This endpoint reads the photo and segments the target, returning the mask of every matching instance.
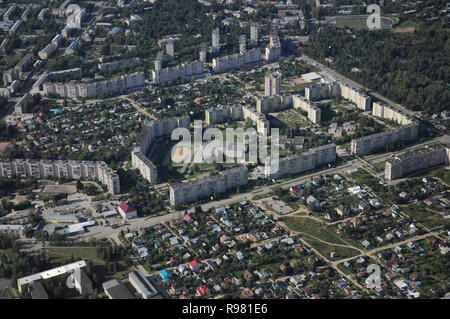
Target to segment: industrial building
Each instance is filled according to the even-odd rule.
[[[141,271],[134,271],[129,273],[128,277],[130,283],[142,297],[144,299],[149,299],[153,297],[158,294],[157,290],[155,288],[144,275]]]

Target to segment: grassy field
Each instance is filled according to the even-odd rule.
[[[292,216],[293,217],[288,217],[282,219],[290,229],[310,235],[322,240],[328,242],[332,244],[346,244],[346,243],[326,229],[324,224],[309,218],[296,217]]]
[[[416,204],[412,204],[405,208],[402,208],[402,212],[413,218],[417,223],[421,223],[426,227],[431,229],[437,227],[447,224],[450,224],[450,222],[444,219],[441,215],[424,209],[419,207],[418,208]]]
[[[337,25],[341,27],[360,28],[368,28],[367,23],[367,18],[345,18],[343,19],[337,19],[336,21]],[[391,23],[388,19],[381,17],[381,24],[382,26],[386,26],[391,25]]]
[[[336,20],[337,25],[343,27],[366,27],[367,29],[367,20],[364,18],[357,18],[353,19],[349,18],[347,19],[340,19]]]
[[[46,248],[48,257],[56,257],[69,258],[73,255],[75,259],[86,259],[90,260],[94,262],[103,264],[104,262],[97,256],[96,252],[95,247],[49,247],[51,248]]]
[[[357,250],[349,248],[339,246],[329,245],[326,244],[313,239],[307,239],[307,242],[324,256],[330,260],[337,260],[351,257],[359,255],[359,253]],[[333,251],[335,253],[335,257],[330,259],[330,255]]]
[[[299,114],[298,114],[294,111],[290,110],[278,113],[275,117],[279,120],[284,123],[288,126],[297,128],[298,127],[305,127],[309,125],[308,121],[301,118]]]

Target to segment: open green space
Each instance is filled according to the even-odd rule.
[[[326,229],[324,224],[314,220],[310,218],[304,218],[295,216],[283,218],[283,220],[289,228],[295,231],[307,234],[315,237],[319,239],[330,243],[343,244],[345,245],[346,243]]]

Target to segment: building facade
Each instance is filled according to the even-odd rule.
[[[300,154],[287,156],[279,159],[278,162],[278,166],[273,160],[265,162],[265,178],[277,178],[289,174],[295,174],[311,170],[319,166],[333,162],[336,160],[336,144],[329,144],[315,148],[314,148]]]
[[[204,178],[184,183],[179,183],[170,185],[170,203],[173,205],[184,203],[192,202],[200,198],[208,196],[217,193],[222,193],[231,188],[242,185],[246,185],[248,182],[248,169],[243,166],[225,170],[219,173],[219,175]]]
[[[189,116],[183,116],[185,117],[172,118],[155,122],[150,122],[146,125],[138,138],[132,151],[132,167],[139,170],[139,171],[144,178],[152,184],[156,183],[158,178],[157,168],[145,155],[155,138],[166,135],[170,135],[174,129],[180,127],[189,128],[190,124],[190,120]]]
[[[116,194],[120,193],[120,182],[119,177],[105,162],[91,161],[66,161],[58,160],[54,161],[48,160],[36,160],[22,159],[6,160],[0,160],[0,177],[11,177],[16,176],[20,178],[32,178],[36,179],[53,178],[80,179],[97,180],[107,186],[108,190],[111,194]]]
[[[450,149],[444,146],[435,146],[426,148],[411,152],[408,152],[397,156],[392,160],[387,161],[385,165],[385,178],[389,180],[397,179],[409,174],[432,167],[443,164],[448,165],[449,161]]]

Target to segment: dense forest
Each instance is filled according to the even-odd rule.
[[[387,30],[373,32],[365,30],[357,32],[353,35],[341,29],[326,27],[318,30],[311,37],[311,45],[307,49],[307,53],[322,61],[329,55],[338,59],[331,67],[350,78],[412,110],[421,110],[427,113],[435,113],[449,108],[450,97],[450,51],[449,30],[436,28],[421,28],[411,33],[405,34],[393,33]],[[359,68],[362,72],[350,72],[354,67]]]

